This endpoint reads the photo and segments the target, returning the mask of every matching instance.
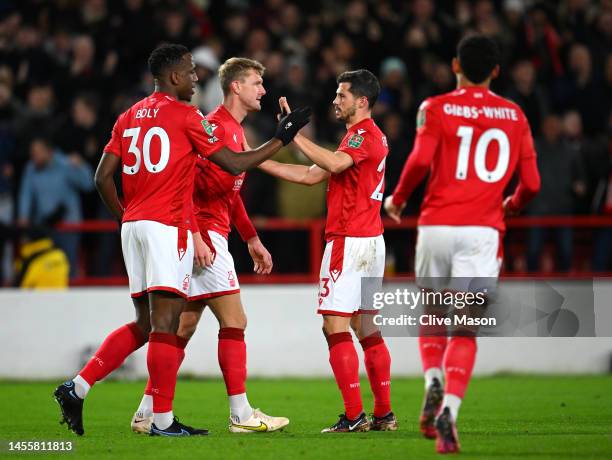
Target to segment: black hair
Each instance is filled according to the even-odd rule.
[[[148,61],[148,66],[151,73],[155,78],[159,78],[170,68],[175,66],[180,63],[183,56],[189,52],[188,48],[182,45],[176,44],[163,44],[154,49],[150,55]]]
[[[488,37],[481,35],[471,35],[462,39],[459,43],[457,49],[457,56],[461,66],[462,72],[469,81],[475,84],[479,84],[485,81],[489,77],[496,66],[500,64],[501,58],[501,52],[496,42]]]
[[[348,71],[344,72],[337,77],[337,82],[338,84],[346,82],[351,84],[349,90],[354,96],[361,97],[366,97],[368,101],[368,105],[370,109],[374,106],[380,93],[380,85],[375,75],[366,69],[360,69],[353,71]]]

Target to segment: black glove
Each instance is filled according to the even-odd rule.
[[[295,110],[289,114],[282,117],[278,123],[274,137],[282,141],[283,145],[286,145],[291,142],[299,130],[307,124],[310,120],[311,111],[309,107],[303,107]]]

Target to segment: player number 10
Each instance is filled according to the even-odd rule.
[[[122,137],[130,137],[131,140],[128,152],[133,154],[135,158],[135,162],[132,166],[124,165],[123,170],[124,174],[132,175],[136,174],[140,169],[142,160],[144,160],[144,164],[147,171],[154,174],[162,171],[167,165],[169,161],[170,149],[170,141],[167,133],[162,127],[151,127],[145,134],[142,145],[142,154],[137,144],[141,127],[125,129]],[[151,163],[150,148],[151,141],[154,136],[158,136],[160,141],[160,156],[159,161],[155,164]]]
[[[483,132],[476,144],[474,159],[474,167],[478,178],[485,182],[492,183],[499,181],[503,178],[508,168],[510,151],[508,138],[505,132],[499,129],[493,128]],[[467,176],[468,166],[474,128],[466,126],[460,126],[457,131],[457,135],[461,140],[459,148],[456,173],[455,177],[460,180],[466,180]],[[494,140],[498,142],[499,148],[499,154],[497,164],[493,170],[488,170],[486,166],[486,159],[489,143]]]

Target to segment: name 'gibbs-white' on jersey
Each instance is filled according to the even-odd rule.
[[[203,158],[199,157],[196,163],[195,187],[193,199],[198,226],[201,231],[212,230],[227,238],[230,231],[230,223],[234,201],[238,198],[245,176],[245,172],[235,176],[228,173],[217,165]],[[241,152],[245,150],[243,129],[240,124],[222,104],[206,116],[206,121],[208,133],[214,141],[212,153],[224,146],[235,152]]]
[[[430,175],[425,198],[422,204],[419,225],[467,225],[490,226],[502,231],[505,227],[502,205],[503,193],[515,170],[519,161],[533,160],[536,155],[529,126],[524,114],[516,104],[482,87],[463,87],[452,92],[428,99],[421,105],[417,119],[417,138],[412,154],[420,155],[420,151],[434,151],[431,161]]]
[[[384,232],[380,212],[384,189],[384,179],[385,163],[388,150],[386,137],[370,117],[350,127],[337,150],[346,153],[352,157],[354,165],[338,174],[331,174],[328,184],[327,199],[328,212],[326,226],[325,239],[329,241],[337,237],[371,237],[380,235]]]
[[[194,180],[196,152],[206,158],[213,153],[212,137],[206,131],[203,114],[195,107],[177,100],[163,92],[156,92],[135,104],[119,116],[113,128],[111,139],[103,151],[120,157],[122,164],[122,179],[125,210],[122,221],[149,220],[180,228],[190,229],[195,227],[195,223],[190,221],[193,214],[192,196]]]

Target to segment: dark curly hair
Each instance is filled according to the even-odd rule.
[[[471,83],[479,84],[488,79],[495,67],[500,64],[501,58],[501,52],[496,42],[489,38],[482,35],[471,35],[462,39],[459,43],[457,49],[457,56],[463,73]]]
[[[148,66],[151,73],[155,78],[161,77],[168,69],[180,63],[183,56],[189,52],[188,48],[182,45],[176,44],[163,44],[153,50],[148,59]]]

